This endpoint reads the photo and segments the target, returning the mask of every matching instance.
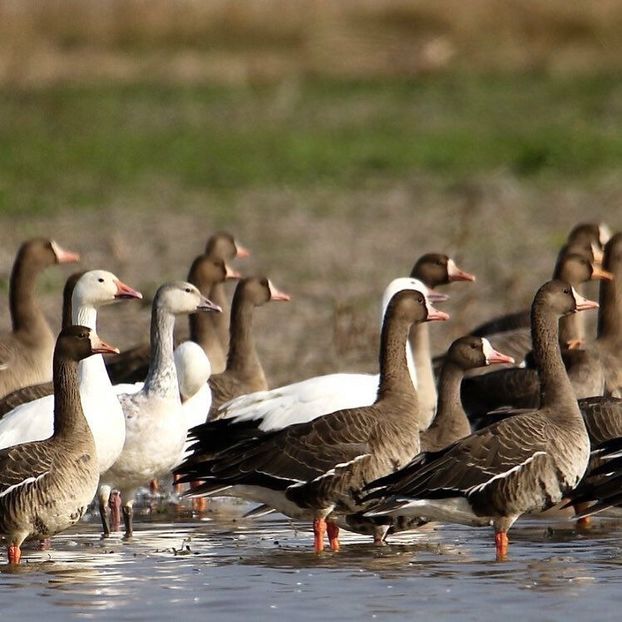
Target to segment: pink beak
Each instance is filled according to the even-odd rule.
[[[225,279],[239,279],[241,278],[241,274],[236,270],[232,268],[227,264],[225,262]]]
[[[271,281],[269,281],[270,295],[270,300],[275,301],[288,301],[291,299],[290,295],[280,291],[273,285]]]
[[[119,349],[115,347],[108,344],[97,337],[94,341],[92,346],[92,350],[93,354],[119,354]]]
[[[114,298],[119,299],[142,299],[143,297],[139,291],[135,290],[119,280],[116,281],[117,291]]]
[[[450,316],[446,313],[438,310],[433,307],[434,306],[427,304],[428,313],[426,321],[444,321],[448,320]]]
[[[236,242],[236,257],[239,258],[246,258],[250,256],[251,254],[250,250]]]
[[[582,311],[587,310],[599,308],[599,304],[595,301],[590,300],[585,298],[576,292],[573,287],[573,294],[575,299],[576,307],[576,311]]]
[[[72,263],[80,261],[80,254],[72,252],[64,249],[59,245],[56,242],[52,241],[52,248],[55,254],[58,263]]]
[[[455,281],[475,281],[476,279],[475,275],[462,270],[455,263],[453,259],[449,259],[447,265],[447,271],[450,282]]]
[[[513,357],[504,354],[492,349],[486,356],[486,360],[487,364],[515,364]]]

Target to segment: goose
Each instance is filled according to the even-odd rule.
[[[168,473],[178,463],[186,438],[187,432],[186,421],[182,414],[179,389],[173,354],[173,330],[176,316],[201,311],[220,311],[219,307],[204,297],[194,285],[179,280],[162,285],[157,291],[152,304],[151,327],[151,361],[148,374],[143,386],[139,391],[118,396],[125,416],[126,436],[121,454],[107,472],[102,474],[99,494],[101,518],[105,537],[110,534],[110,525],[105,511],[113,487],[120,491],[123,501],[122,509],[125,526],[125,538],[131,537],[133,532],[132,514],[136,489],[149,480],[156,479]]]
[[[110,378],[116,384],[135,384],[142,383],[147,375],[150,359],[150,343],[144,343],[126,350],[119,355],[107,361],[107,367]],[[195,258],[189,270],[188,281],[199,289],[204,296],[210,297],[204,293],[227,280],[240,278],[240,274],[229,266],[225,261],[210,254],[202,254]],[[213,324],[208,321],[204,321],[204,317],[213,314],[189,314],[190,339],[201,345],[207,354],[211,350],[215,341],[217,347],[221,347]],[[187,340],[186,334],[181,341]]]
[[[376,397],[379,378],[377,374],[336,373],[311,378],[269,391],[257,392],[242,396],[222,405],[213,415],[214,419],[226,418],[232,421],[261,420],[260,428],[265,431],[281,428],[293,423],[300,423],[337,410],[371,405]],[[474,276],[459,269],[453,260],[446,256],[435,253],[427,253],[415,263],[410,278],[403,277],[392,280],[383,293],[380,318],[382,322],[389,301],[399,290],[413,288],[425,294],[431,302],[442,302],[448,297],[432,289],[436,285],[446,284],[454,280],[474,280]],[[428,427],[433,413],[430,407],[430,398],[436,394],[435,384],[430,372],[429,338],[426,330],[411,331],[406,352],[408,365],[413,385],[424,393],[426,416],[421,419],[422,429]],[[423,374],[423,387],[418,379],[418,368]]]
[[[229,347],[230,325],[230,309],[224,281],[213,281],[209,283],[205,280],[194,281],[189,274],[188,280],[196,285],[204,296],[211,300],[224,311],[219,314],[200,315],[197,322],[191,319],[191,331],[194,335],[192,339],[204,347],[214,374],[222,373],[226,368]],[[226,231],[217,231],[207,241],[204,254],[214,260],[228,262],[236,258],[242,259],[250,256],[250,251],[236,240],[233,235]],[[239,273],[230,269],[232,279],[240,278]]]
[[[83,409],[95,440],[100,472],[104,472],[116,461],[123,447],[125,435],[125,424],[122,409],[108,377],[102,356],[91,356],[79,363],[79,386]],[[113,273],[103,270],[92,270],[85,273],[76,281],[71,298],[72,318],[73,324],[86,326],[96,332],[97,311],[99,307],[127,299],[141,299],[142,295],[121,281]],[[22,404],[4,416],[0,421],[0,448],[50,437],[53,431],[54,395],[50,395]]]
[[[577,485],[587,467],[590,447],[588,435],[573,390],[562,362],[558,339],[558,320],[567,314],[597,307],[597,303],[583,298],[566,282],[556,280],[545,283],[536,293],[532,307],[532,338],[541,387],[541,408],[499,422],[472,434],[439,451],[419,454],[406,466],[367,485],[367,501],[380,498],[375,507],[368,511],[368,515],[418,515],[429,519],[480,526],[492,524],[494,528],[497,557],[504,560],[508,550],[507,532],[519,516],[527,512],[540,511],[552,506]]]
[[[216,412],[219,406],[235,397],[255,391],[267,389],[266,378],[257,354],[252,329],[253,312],[255,307],[261,306],[270,301],[290,301],[290,296],[278,290],[267,277],[248,277],[240,280],[236,288],[232,302],[231,313],[229,352],[225,371],[211,376],[209,382],[212,393],[212,413]]]
[[[506,368],[465,379],[461,388],[462,401],[471,421],[479,428],[480,420],[485,420],[486,413],[502,406],[510,406],[518,408],[537,408],[539,396],[538,374],[534,368]],[[578,398],[601,394],[604,386],[604,376],[602,367],[599,362],[597,353],[592,350],[567,350],[566,345],[575,338],[576,325],[569,316],[560,319],[559,336],[572,385]],[[614,277],[610,272],[594,267],[584,258],[578,255],[572,254],[561,258],[555,275],[575,287],[589,279],[605,281]]]
[[[53,355],[53,378],[55,394],[53,435],[48,439],[24,443],[0,450],[0,532],[6,536],[9,564],[20,564],[21,546],[26,537],[47,538],[68,528],[81,518],[96,491],[99,477],[99,469],[94,438],[82,410],[78,387],[78,362],[94,354],[118,351],[99,339],[95,332],[84,326],[71,326],[63,329],[58,338]]]
[[[0,335],[0,398],[18,388],[51,380],[52,376],[52,356],[54,345],[54,336],[35,296],[35,284],[38,274],[47,267],[56,264],[75,262],[79,260],[79,255],[64,249],[55,242],[42,238],[34,238],[23,243],[17,254],[10,277],[9,296],[12,331]]]
[[[406,463],[419,447],[419,430],[417,396],[406,362],[406,345],[411,323],[418,321],[447,320],[448,315],[431,307],[422,293],[416,290],[401,290],[393,296],[388,306],[381,336],[380,357],[380,381],[375,402],[370,406],[338,411],[279,431],[264,433],[258,429],[256,423],[232,425],[225,421],[209,422],[192,430],[196,442],[191,447],[193,454],[179,467],[179,472],[187,474],[182,480],[201,478],[207,480],[192,494],[213,493],[228,489],[228,493],[263,503],[293,518],[314,519],[314,547],[317,553],[322,550],[327,517],[334,511],[350,514],[358,510],[355,493],[366,481]],[[331,549],[339,549],[338,529],[332,521],[328,527]]]

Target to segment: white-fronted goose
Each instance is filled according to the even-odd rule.
[[[411,329],[409,340],[412,350],[418,382],[417,389],[421,420],[424,427],[428,427],[434,416],[438,398],[431,355],[429,329],[428,324],[424,323],[415,323]],[[475,281],[475,276],[460,269],[452,258],[440,253],[427,253],[420,257],[415,264],[410,275],[413,278],[421,280],[429,289],[435,289],[439,286],[444,285],[457,281]]]
[[[97,353],[112,352],[117,350],[102,342],[93,331],[80,325],[63,329],[58,339],[53,357],[53,378],[56,397],[54,407],[54,435],[46,440],[21,444],[0,451],[0,531],[7,539],[9,564],[20,563],[22,542],[28,537],[47,538],[71,526],[81,518],[95,493],[99,476],[99,471],[94,440],[82,410],[78,386],[78,361]]]
[[[40,238],[34,238],[22,244],[17,254],[11,273],[9,295],[12,331],[0,335],[0,359],[2,363],[0,370],[0,398],[17,388],[48,381],[52,378],[52,356],[54,345],[54,336],[44,315],[36,300],[35,285],[38,274],[47,267],[59,263],[78,262],[79,255],[62,249],[56,242]]]
[[[125,436],[125,424],[123,412],[107,375],[102,355],[88,357],[79,363],[79,381],[80,395],[85,416],[94,436],[100,473],[106,471],[117,459],[123,447]],[[95,332],[98,308],[126,299],[140,299],[142,295],[122,282],[111,272],[100,270],[93,270],[85,273],[76,281],[71,298],[73,324],[86,326]],[[30,441],[45,439],[52,435],[53,427],[54,395],[49,395],[21,405],[5,415],[0,421],[0,447],[6,447]]]
[[[503,406],[511,406],[517,408],[537,408],[539,403],[539,390],[538,375],[535,369],[526,368],[507,368],[468,378],[462,383],[461,394],[464,407],[475,427],[479,427],[479,418],[485,419],[486,413]],[[601,394],[604,386],[604,377],[602,367],[594,350],[567,350],[567,342],[575,339],[577,335],[573,331],[577,325],[564,316],[560,321],[559,331],[560,343],[572,385],[578,398]],[[607,271],[594,267],[584,258],[574,253],[561,258],[556,269],[557,277],[575,287],[591,279],[609,280],[613,275]]]
[[[253,319],[254,309],[270,301],[290,301],[290,296],[276,289],[269,279],[262,277],[248,277],[241,280],[237,285],[232,302],[231,313],[229,350],[225,372],[211,375],[209,382],[212,393],[212,407],[209,416],[214,416],[218,408],[224,403],[238,396],[268,389],[266,379],[257,353],[253,333]]]
[[[541,409],[507,419],[483,429],[438,452],[420,454],[405,467],[368,485],[369,498],[384,498],[369,514],[416,515],[442,521],[494,526],[497,556],[504,559],[508,546],[507,532],[517,518],[525,512],[541,511],[555,504],[579,482],[587,466],[589,455],[589,439],[573,390],[562,362],[558,339],[558,319],[569,313],[597,307],[597,303],[583,299],[567,282],[549,281],[538,290],[532,306],[532,336],[541,389]]]
[[[132,511],[136,489],[148,481],[159,478],[169,472],[178,461],[186,438],[187,426],[182,413],[178,383],[173,354],[173,337],[175,316],[200,311],[220,311],[219,307],[201,295],[195,286],[187,282],[175,281],[161,286],[156,293],[152,305],[151,328],[151,361],[148,374],[142,389],[138,392],[118,396],[124,412],[126,428],[125,442],[121,454],[109,470],[102,475],[102,486],[100,490],[100,503],[105,505],[112,486],[120,490],[123,500],[123,513],[127,538],[132,535]],[[110,526],[102,514],[104,535],[110,535]]]
[[[428,306],[424,295],[417,291],[403,290],[394,295],[388,306],[381,336],[380,359],[380,382],[375,403],[371,406],[339,411],[276,432],[262,433],[254,422],[232,425],[224,421],[209,422],[191,431],[197,440],[192,447],[193,455],[178,469],[190,479],[201,478],[207,480],[197,491],[210,493],[230,487],[229,493],[264,503],[290,516],[314,520],[315,550],[321,551],[326,527],[325,518],[334,511],[350,515],[359,509],[353,494],[378,473],[385,473],[408,460],[418,449],[420,424],[418,420],[417,396],[406,363],[406,343],[412,322],[447,319],[447,315]],[[331,522],[329,536],[332,549],[338,549],[338,528]]]

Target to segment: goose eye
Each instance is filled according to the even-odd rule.
[[[570,290],[567,288],[566,287],[563,291],[563,293],[568,294],[570,294]]]
[[[104,283],[104,278],[100,277],[98,280],[99,283]]]
[[[191,289],[190,288],[186,288],[185,291],[187,293],[191,293]]]

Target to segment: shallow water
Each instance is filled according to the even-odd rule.
[[[24,550],[24,563],[14,570],[2,565],[0,577],[0,603],[4,620],[10,615],[29,620],[45,616],[46,622],[61,620],[152,620],[156,619],[211,620],[403,620],[424,616],[436,620],[497,620],[502,617],[547,620],[587,617],[603,620],[620,618],[622,571],[622,523],[610,521],[597,522],[590,531],[577,531],[571,522],[526,521],[517,523],[511,531],[510,560],[496,563],[491,530],[444,526],[394,537],[388,547],[374,547],[366,538],[343,533],[341,553],[313,554],[311,532],[297,529],[278,514],[255,521],[238,518],[246,507],[229,503],[214,508],[202,519],[174,511],[137,517],[135,538],[125,543],[120,536],[101,541],[96,517],[53,539],[51,551]]]

